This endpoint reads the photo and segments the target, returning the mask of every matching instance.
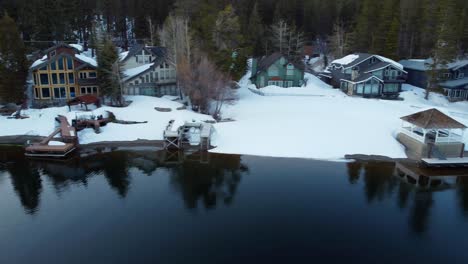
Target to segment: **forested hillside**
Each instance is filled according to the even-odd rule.
[[[375,52],[395,59],[406,58],[425,58],[431,56],[436,44],[441,41],[455,49],[458,55],[462,55],[468,48],[468,0],[335,0],[161,0],[2,0],[0,15],[7,12],[16,22],[28,47],[47,47],[50,41],[89,41],[94,23],[102,23],[107,31],[120,40],[120,46],[125,49],[135,41],[159,44],[158,31],[171,13],[188,19],[191,37],[198,48],[210,54],[215,60],[220,61],[227,53],[222,49],[237,50],[241,56],[262,55],[279,48],[279,43],[295,41],[301,46],[319,39],[328,44],[328,51],[337,56],[352,52]]]

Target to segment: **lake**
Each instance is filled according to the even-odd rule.
[[[468,263],[468,177],[459,176],[468,172],[444,173],[452,176],[410,180],[394,163],[376,162],[339,162],[213,154],[187,155],[177,152],[167,152],[149,148],[129,149],[104,149],[63,162],[25,159],[22,148],[1,147],[0,155],[0,263],[271,263],[328,263],[333,261],[368,263]],[[424,186],[417,186],[420,181]]]

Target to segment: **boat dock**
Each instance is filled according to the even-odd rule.
[[[447,158],[443,159],[435,158],[425,158],[421,159],[421,161],[425,166],[430,167],[468,167],[468,157],[461,157],[459,158]]]
[[[214,130],[212,124],[201,122],[191,122],[177,123],[173,120],[171,120],[166,128],[164,132],[164,145],[165,149],[184,149],[197,147],[202,151],[206,151],[210,149],[211,145],[211,136]]]
[[[46,138],[39,143],[35,143],[26,147],[26,156],[33,157],[49,157],[62,158],[66,156],[75,150],[78,142],[76,131],[74,127],[69,124],[67,118],[63,116],[59,116],[55,119],[59,122],[59,127],[51,134]],[[60,134],[60,138],[54,138],[59,134]]]

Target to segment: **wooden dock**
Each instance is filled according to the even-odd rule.
[[[58,128],[51,134],[46,138],[40,142],[31,145],[26,147],[26,151],[25,155],[32,157],[49,157],[60,158],[65,157],[76,149],[76,146],[78,142],[76,131],[74,127],[69,124],[67,118],[63,116],[59,116],[55,119],[60,123]],[[60,138],[56,138],[54,137],[60,133]]]
[[[164,142],[165,149],[179,149],[198,148],[202,151],[206,151],[210,149],[211,145],[211,136],[213,132],[213,128],[212,124],[200,122],[193,122],[177,123],[173,120],[171,120],[166,128],[164,132]]]

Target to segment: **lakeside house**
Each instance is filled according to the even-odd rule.
[[[357,96],[377,98],[397,98],[401,90],[402,83],[406,81],[406,73],[402,65],[392,60],[378,55],[365,53],[358,53],[349,55],[337,60],[333,61],[324,72],[319,75],[326,81],[334,87],[339,88],[345,93],[351,96]]]
[[[159,47],[140,45],[136,45],[127,52],[121,53],[121,61],[124,69],[123,90],[124,94],[129,95],[145,95],[150,96],[179,95],[179,90],[177,85],[176,70],[175,66],[168,58],[167,49],[163,47]]]
[[[30,68],[32,74],[33,84],[33,104],[38,106],[51,105],[63,105],[69,100],[82,95],[90,94],[99,96],[99,88],[97,80],[97,62],[93,59],[82,54],[80,50],[71,45],[60,43],[44,51],[41,59],[35,61]]]
[[[291,87],[299,87],[303,85],[304,79],[304,66],[302,62],[297,62],[280,53],[274,53],[272,55],[260,58],[254,58],[252,61],[252,74],[251,79],[252,83],[256,85],[257,88],[261,88],[272,85],[286,88]]]
[[[447,97],[451,101],[455,101],[468,100],[468,59],[463,60],[458,60],[448,64],[446,68],[440,66],[436,68],[440,71],[439,75],[438,84],[444,91]],[[430,66],[433,62],[432,59],[410,59],[400,61],[404,68],[408,73],[408,77],[407,82],[412,85],[423,88],[427,88],[428,72],[430,70]]]

